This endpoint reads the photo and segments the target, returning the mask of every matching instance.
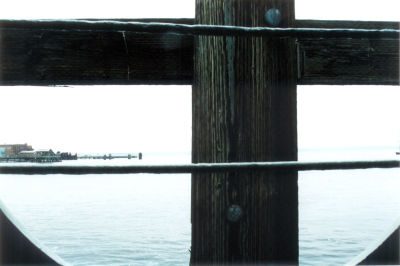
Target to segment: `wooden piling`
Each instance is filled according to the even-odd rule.
[[[192,159],[193,163],[208,162],[227,162],[297,160],[296,79],[296,57],[295,40],[286,38],[274,39],[255,37],[210,37],[203,36],[195,38],[195,69],[193,91],[193,126]],[[203,174],[192,174],[192,233],[191,264],[260,263],[298,263],[298,202],[297,171],[270,171],[262,173],[215,173],[209,178],[201,178]],[[294,0],[289,0],[196,0],[196,23],[202,24],[248,26],[268,26],[264,20],[264,16],[267,10],[274,8],[280,10],[282,27],[292,26],[294,22]]]

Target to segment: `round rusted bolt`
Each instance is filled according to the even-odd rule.
[[[228,209],[227,213],[227,217],[228,221],[233,222],[237,222],[242,216],[242,210],[240,206],[238,205],[231,205]]]
[[[265,14],[264,18],[266,23],[271,26],[278,26],[280,23],[281,19],[281,15],[279,10],[275,8],[271,8],[273,9],[269,9]]]

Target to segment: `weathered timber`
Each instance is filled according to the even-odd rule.
[[[193,116],[192,159],[193,163],[257,161],[297,160],[296,100],[296,56],[295,41],[291,39],[272,39],[257,37],[217,37],[201,36],[196,38],[195,47],[195,66],[192,103]],[[191,264],[258,263],[298,263],[298,217],[297,172],[289,170],[272,170],[264,173],[236,172],[192,175],[192,233]],[[273,7],[278,8],[282,15],[282,27],[292,26],[294,18],[294,3],[290,0],[281,1],[259,0],[238,0],[232,1],[196,0],[196,23],[214,25],[265,26],[263,17],[266,10]],[[229,210],[237,210],[239,205],[243,213],[233,212],[239,215],[239,221],[228,220]]]
[[[192,84],[193,76],[193,37],[170,34],[142,34],[117,31],[99,32],[80,32],[72,30],[61,31],[32,29],[31,25],[18,21],[8,22],[8,27],[0,29],[0,85],[48,85],[105,84]],[[394,40],[338,40],[298,39],[298,84],[370,84],[399,85],[399,42]],[[307,28],[399,29],[399,23],[391,22],[334,21],[297,20],[293,26]],[[133,21],[146,22],[177,23],[194,24],[194,19],[142,19]]]
[[[345,40],[341,39],[333,40],[299,38],[298,43],[298,84],[307,85],[400,85],[399,74],[400,48],[398,40]],[[396,22],[351,21],[333,21],[311,20],[296,20],[296,27],[305,28],[331,28],[374,29],[400,29],[400,24]]]
[[[58,85],[83,84],[191,84],[193,60],[193,40],[189,37],[182,36],[178,38],[174,35],[165,34],[157,35],[116,32],[77,32],[42,30],[21,30],[5,29],[0,31],[0,85]]]
[[[375,29],[379,30],[386,29],[390,29],[399,30],[400,26],[399,22],[394,22],[386,21],[388,22],[376,21],[352,21],[340,20],[336,21],[330,20],[295,20],[295,28],[329,28],[333,29],[337,28],[348,29]]]
[[[371,85],[375,84],[382,85],[399,85],[399,64],[400,60],[399,53],[399,41],[375,40],[307,40],[300,40],[298,49],[300,58],[299,62],[299,80],[298,84],[309,85],[318,85],[322,84],[331,85],[353,85],[351,84]]]

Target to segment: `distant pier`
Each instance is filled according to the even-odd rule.
[[[0,158],[0,162],[30,162],[45,163],[56,162],[60,162],[62,161],[61,156],[53,155],[55,156],[42,156],[28,157],[16,156],[4,157]]]
[[[45,163],[60,162],[66,160],[91,159],[101,159],[105,160],[118,159],[129,159],[136,158],[141,160],[143,156],[141,152],[139,153],[126,153],[86,154],[82,154],[78,156],[78,154],[73,154],[69,152],[61,152],[59,151],[55,153],[52,149],[44,149],[34,150],[31,145],[25,144],[2,144],[0,147],[0,162],[26,162]]]
[[[61,152],[54,153],[51,149],[33,150],[32,146],[25,144],[6,144],[4,145],[0,145],[0,162],[32,162],[43,163],[60,162],[63,160],[67,160],[76,159],[76,156],[69,153],[59,153]]]
[[[118,159],[131,159],[138,158],[140,161],[143,157],[142,153],[134,154],[128,153],[130,154],[122,154],[118,153],[114,154],[110,153],[108,154],[90,154],[78,155],[78,159],[101,159],[105,160]]]

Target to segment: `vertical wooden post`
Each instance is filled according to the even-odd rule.
[[[195,40],[195,69],[193,91],[193,126],[192,159],[193,163],[208,162],[264,161],[297,160],[296,70],[295,41],[287,38],[271,39],[264,37],[214,37],[200,36]],[[283,171],[272,171],[261,173],[252,172],[207,174],[192,174],[192,233],[191,264],[216,263],[298,263],[298,203],[297,172]],[[281,21],[279,25],[283,27],[292,26],[294,19],[294,0],[196,0],[196,23],[203,24],[249,26],[268,26],[264,20],[265,11],[273,8],[278,9],[281,15]]]

